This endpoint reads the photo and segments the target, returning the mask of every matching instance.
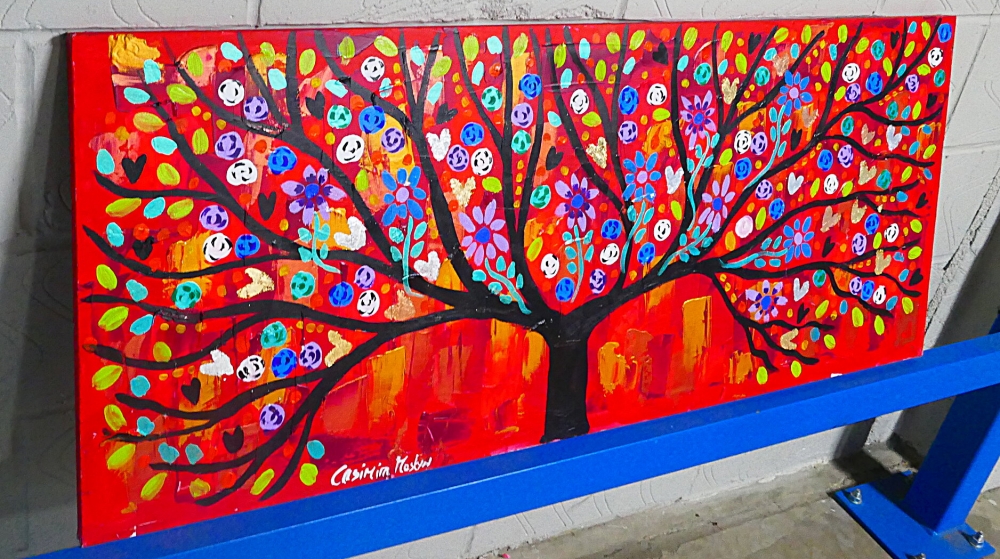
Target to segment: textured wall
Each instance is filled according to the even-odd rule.
[[[1000,29],[997,0],[561,0],[171,0],[0,0],[0,136],[7,139],[0,155],[0,285],[0,557],[22,556],[73,545],[75,526],[71,276],[68,135],[64,32],[77,30],[115,28],[321,25],[367,23],[556,19],[692,19],[890,15],[949,13],[958,15],[955,62],[931,292],[928,341],[953,340],[985,330],[1000,296],[977,286],[995,286],[1000,239],[971,275],[977,283],[960,296],[967,276],[990,235],[1000,209]],[[793,471],[860,447],[871,429],[870,439],[886,439],[896,421],[894,417],[844,430],[837,430],[645,482],[373,554],[370,558],[416,558],[473,557],[499,547],[539,538],[677,500],[695,498]],[[939,415],[914,413],[907,416],[908,436],[924,439]],[[981,313],[951,312],[957,301],[973,301]]]

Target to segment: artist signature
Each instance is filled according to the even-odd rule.
[[[381,461],[370,465],[364,462],[359,466],[340,465],[331,478],[331,484],[336,487],[340,487],[360,483],[388,479],[399,475],[413,473],[432,468],[433,457],[429,456],[425,457],[418,453],[414,455],[400,455],[395,457],[395,464],[386,464]]]

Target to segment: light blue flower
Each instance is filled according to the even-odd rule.
[[[653,183],[661,179],[663,174],[654,170],[658,158],[658,154],[654,152],[646,158],[642,152],[637,152],[634,160],[625,159],[624,165],[629,172],[625,176],[627,186],[623,194],[625,199],[637,202],[644,200],[651,202],[655,201],[656,193]]]
[[[814,233],[810,231],[812,223],[812,218],[808,217],[803,221],[796,219],[792,226],[786,225],[783,228],[783,233],[786,238],[783,243],[783,247],[787,250],[785,260],[788,264],[793,260],[801,257],[810,258],[812,255],[811,247],[808,243],[814,238]]]
[[[388,205],[382,217],[382,224],[389,227],[397,218],[403,220],[410,216],[417,220],[424,219],[424,210],[415,200],[425,200],[427,196],[426,192],[417,186],[422,174],[421,168],[415,166],[409,173],[404,169],[398,169],[395,177],[387,171],[383,171],[382,176],[383,183],[391,192],[385,194],[383,200]]]
[[[803,104],[811,103],[813,99],[811,94],[807,90],[810,81],[808,77],[803,77],[797,72],[794,74],[786,71],[785,76],[785,83],[780,90],[780,95],[778,99],[778,104],[783,105],[785,114],[790,115],[793,110],[798,110],[802,108]]]

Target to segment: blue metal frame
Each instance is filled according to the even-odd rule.
[[[1000,382],[1000,334],[927,351],[922,357],[713,407],[359,487],[88,548],[75,548],[47,555],[48,559],[153,558],[344,558],[460,528],[601,491],[960,394],[975,393],[989,401]],[[940,496],[950,503],[929,517],[949,519],[967,514],[970,495],[979,493],[985,479],[980,470],[1000,455],[991,425],[968,443],[980,440],[981,451],[969,453],[963,463],[966,472],[953,496]],[[941,480],[958,473],[941,467]],[[987,422],[971,413],[970,422]]]

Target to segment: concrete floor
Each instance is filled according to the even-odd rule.
[[[859,456],[840,463],[820,466],[803,472],[699,502],[681,503],[568,533],[560,537],[486,555],[480,559],[753,559],[886,559],[890,557],[848,515],[828,494],[838,489],[906,469],[909,465],[893,452],[875,449],[869,456]],[[970,525],[984,532],[989,542],[1000,542],[1000,489],[983,494],[969,519]]]

